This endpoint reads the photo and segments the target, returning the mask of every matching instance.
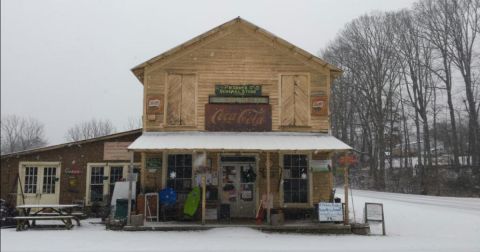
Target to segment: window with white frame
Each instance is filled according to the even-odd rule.
[[[32,167],[29,166],[25,167],[25,178],[24,193],[37,193],[37,183],[38,167]]]
[[[124,167],[122,166],[111,166],[110,169],[110,182],[109,191],[110,195],[112,195],[114,190],[115,182],[122,181],[124,177],[123,174]]]
[[[124,181],[128,174],[129,163],[91,163],[87,165],[88,169],[87,182],[87,190],[86,194],[87,198],[87,204],[107,200],[113,195],[113,191],[115,186],[115,183],[119,181]],[[138,170],[139,164],[135,162],[134,167],[134,171]]]
[[[92,166],[90,172],[90,202],[94,202],[103,201],[104,187],[105,166]]]
[[[308,160],[307,155],[299,155],[296,154],[292,155],[283,155],[283,181],[284,203],[308,203]]]
[[[43,170],[43,188],[42,193],[47,194],[55,194],[56,173],[57,171],[56,172],[57,167],[44,167]]]

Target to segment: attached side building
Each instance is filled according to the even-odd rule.
[[[126,147],[142,134],[140,129],[90,139],[2,155],[0,159],[1,163],[0,169],[1,175],[1,198],[9,201],[13,204],[70,204],[74,202],[84,202],[88,205],[93,201],[98,200],[107,201],[112,192],[113,183],[126,179],[130,157]],[[140,156],[138,153],[135,158],[136,167],[140,167]]]

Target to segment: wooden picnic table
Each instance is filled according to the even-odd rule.
[[[72,219],[76,221],[78,226],[80,226],[79,214],[73,213],[73,209],[79,205],[73,204],[27,204],[25,205],[20,205],[16,207],[19,211],[20,215],[14,218],[17,222],[17,231],[25,229],[29,227],[36,226],[36,221],[45,220],[58,220],[62,221],[67,229],[73,228]],[[30,225],[30,220],[32,222]]]

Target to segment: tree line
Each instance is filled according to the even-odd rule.
[[[392,12],[380,12],[364,15],[351,21],[321,53],[324,59],[342,68],[345,73],[332,84],[331,109],[332,134],[353,146],[362,158],[364,166],[369,167],[373,182],[373,187],[379,190],[385,189],[385,168],[393,166],[396,158],[405,169],[417,169],[423,193],[429,193],[427,187],[440,162],[441,156],[447,156],[451,167],[471,166],[475,174],[480,178],[480,130],[479,126],[480,92],[480,43],[477,37],[480,32],[480,0],[421,0],[408,9]]]

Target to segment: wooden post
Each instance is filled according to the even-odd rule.
[[[203,167],[205,169],[204,174],[203,173],[201,178],[202,188],[202,225],[206,224],[205,223],[206,205],[206,177],[205,172],[207,168],[207,155],[205,150],[203,153],[204,156]]]
[[[133,179],[133,167],[134,157],[134,153],[132,150],[130,153],[130,163],[128,167],[128,173],[127,177],[128,181],[128,202],[127,217],[127,221],[128,225],[131,225],[131,209],[132,205],[131,203],[132,199]]]
[[[349,207],[348,190],[348,186],[349,182],[348,177],[348,165],[346,165],[344,169],[344,194],[345,208],[345,212],[344,225],[349,225]]]
[[[202,188],[202,225],[206,224],[205,223],[205,219],[206,201],[206,178],[204,173],[201,178]]]
[[[271,153],[267,152],[266,159],[267,178],[267,203],[267,223],[270,224],[271,224],[271,219],[270,198],[270,160],[270,154]]]

